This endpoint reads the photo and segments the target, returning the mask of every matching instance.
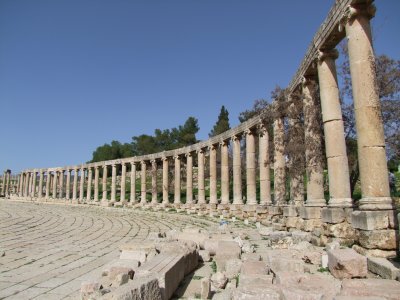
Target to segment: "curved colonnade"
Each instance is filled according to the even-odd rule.
[[[274,101],[274,118],[271,125],[263,113],[218,136],[191,146],[149,155],[66,167],[24,170],[18,177],[12,197],[47,201],[54,199],[79,203],[96,203],[108,206],[116,205],[166,207],[172,206],[194,213],[241,217],[272,224],[278,229],[297,228],[312,232],[319,227],[323,229],[322,236],[353,240],[364,250],[379,249],[385,255],[396,249],[396,233],[393,219],[394,209],[390,195],[382,119],[376,80],[370,23],[376,9],[370,0],[345,0],[336,2],[314,38],[298,71],[287,89],[287,99]],[[348,46],[355,112],[362,198],[355,206],[350,193],[349,172],[335,61],[338,55],[335,47],[344,38],[348,38]],[[287,153],[285,149],[290,143],[295,144],[304,139],[305,170],[299,169],[298,158]],[[329,200],[325,200],[322,154],[324,148],[327,159],[329,190]],[[391,242],[384,244],[363,242],[363,235],[369,238],[375,234],[383,234]],[[285,144],[285,124],[289,124],[289,133],[304,128],[304,137],[290,136],[289,142]],[[2,185],[3,194],[10,194],[8,170]],[[315,124],[322,117],[325,149],[322,144],[322,133]],[[158,169],[162,174],[162,191],[158,190],[157,179]],[[169,200],[169,185],[173,181],[174,198]],[[287,114],[278,113],[281,105],[287,106]],[[332,226],[340,226],[346,229],[335,232]],[[140,189],[135,186],[140,171]],[[269,175],[273,168],[273,187]],[[149,173],[151,177],[151,186],[146,181]],[[308,181],[304,189],[304,172]],[[111,187],[107,183],[107,177],[111,177]],[[130,188],[126,188],[128,173]],[[185,202],[180,198],[185,190]],[[162,192],[162,199],[158,199],[158,192]],[[268,129],[272,126],[272,138]],[[205,168],[206,158],[209,171]]]

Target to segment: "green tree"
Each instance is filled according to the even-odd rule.
[[[216,123],[213,128],[209,134],[209,137],[213,137],[222,133],[230,129],[229,120],[229,113],[225,107],[226,106],[222,106],[219,114],[218,119]]]
[[[128,157],[133,156],[133,149],[131,144],[127,143],[122,144],[118,141],[113,140],[110,144],[105,144],[96,148],[96,149],[93,153],[91,162],[95,162],[107,160],[111,160],[115,159]]]

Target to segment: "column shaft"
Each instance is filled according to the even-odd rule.
[[[157,204],[158,203],[157,194],[157,161],[155,160],[154,159],[151,163],[151,168],[152,186],[152,199],[151,203],[153,204]]]
[[[46,188],[45,195],[46,199],[49,199],[50,195],[50,182],[51,174],[49,170],[47,170],[46,175]]]
[[[186,201],[187,204],[192,204],[193,202],[193,154],[191,153],[187,153],[186,156],[187,160],[186,161]]]
[[[63,199],[64,195],[64,170],[61,170],[60,172],[59,183],[60,187],[59,185],[59,198],[62,199]]]
[[[136,203],[136,164],[132,162],[131,161],[131,166],[130,183],[131,188],[130,191],[130,202],[132,205]]]
[[[43,172],[41,169],[39,172],[40,176],[39,174],[39,181],[38,194],[38,198],[42,198],[43,194]]]
[[[233,197],[233,204],[239,205],[243,204],[242,193],[242,184],[241,163],[241,148],[240,144],[241,136],[235,136],[232,138],[233,144]]]
[[[269,136],[268,131],[265,125],[261,125],[259,129],[259,161],[260,183],[260,205],[272,205],[271,196],[271,191],[270,170],[269,147]]]
[[[88,176],[87,187],[87,191],[86,198],[87,202],[91,201],[92,195],[92,167],[88,167]]]
[[[218,204],[217,195],[217,165],[217,145],[212,145],[209,147],[210,161],[209,159],[210,167],[210,180],[209,184],[210,186],[210,199],[209,204]]]
[[[121,183],[120,199],[121,203],[123,203],[125,202],[126,186],[126,163],[122,163]]]
[[[107,201],[107,169],[108,169],[106,165],[104,165],[103,168],[102,186],[102,201]]]
[[[99,171],[99,166],[97,166],[95,167],[95,171],[94,188],[94,200],[96,203],[99,199],[99,174],[100,176]]]
[[[198,204],[204,204],[206,203],[205,198],[205,194],[204,175],[204,150],[202,149],[201,148],[198,152]]]
[[[285,171],[284,136],[284,128],[283,117],[279,117],[274,120],[274,154],[275,158],[274,165],[274,204],[279,206],[285,203],[286,186],[285,188],[286,181],[285,183],[286,176]]]
[[[254,130],[250,129],[246,131],[246,175],[247,195],[247,199],[246,204],[251,205],[257,205],[256,192],[256,180],[255,147],[255,141]]]
[[[82,167],[80,170],[80,182],[79,195],[79,199],[82,203],[84,199],[84,190],[85,174],[85,169]]]
[[[115,163],[114,165],[113,163],[112,168],[112,172],[111,189],[111,202],[115,202],[116,200],[116,175],[117,177],[116,170],[117,172]]]
[[[163,158],[163,202],[164,204],[168,204],[169,203],[168,194],[169,181],[168,176],[168,170],[169,162],[167,157]]]
[[[66,187],[66,199],[69,200],[70,198],[71,182],[71,174],[72,170],[71,169],[67,169]]]
[[[225,140],[227,141],[223,141],[220,145],[221,151],[221,204],[229,204],[229,157],[228,152],[229,140]]]
[[[146,162],[142,161],[141,164],[141,199],[140,203],[143,205],[147,203],[146,194]]]

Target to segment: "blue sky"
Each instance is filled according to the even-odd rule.
[[[0,122],[1,126],[0,151],[0,171],[10,167],[14,173],[26,168],[36,168],[79,164],[90,160],[96,147],[112,140],[130,142],[132,136],[153,133],[156,128],[164,129],[181,125],[190,116],[197,117],[200,126],[199,139],[206,139],[217,118],[222,105],[226,106],[230,114],[231,127],[238,124],[238,113],[252,106],[255,99],[268,98],[271,90],[277,85],[286,86],[296,71],[314,34],[325,17],[334,1],[309,0],[305,1],[173,0],[112,1],[98,0],[0,0]],[[399,19],[400,1],[396,0],[376,0],[377,14],[373,20],[376,52],[400,59]]]

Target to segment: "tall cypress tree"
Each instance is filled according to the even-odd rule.
[[[213,137],[226,131],[230,129],[229,120],[229,113],[225,107],[226,106],[222,106],[220,112],[219,116],[217,121],[213,128],[209,134],[209,137]]]

